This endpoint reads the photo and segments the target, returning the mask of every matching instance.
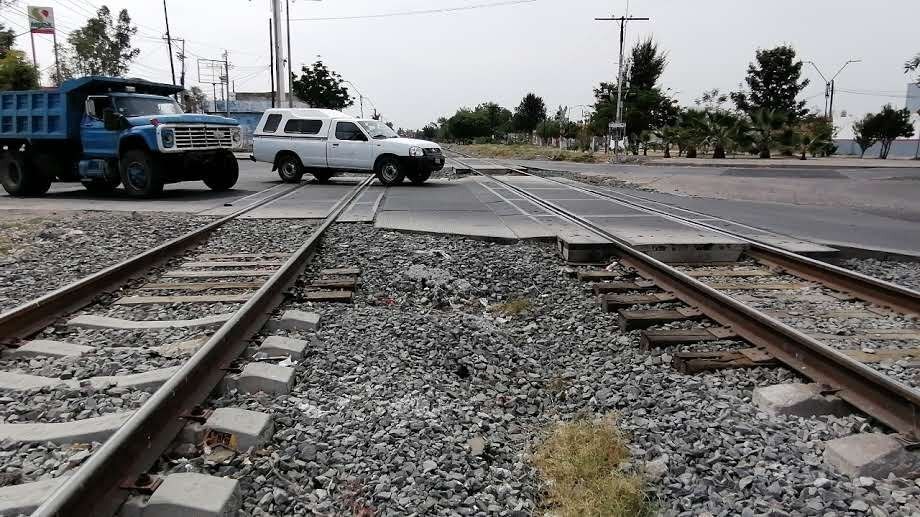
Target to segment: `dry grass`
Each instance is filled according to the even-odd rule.
[[[548,486],[547,502],[551,508],[552,514],[561,517],[641,517],[653,515],[654,510],[645,493],[643,480],[640,476],[623,472],[620,466],[630,457],[624,436],[609,418],[601,423],[584,420],[558,425],[540,447],[534,458],[537,469]]]
[[[37,233],[42,227],[45,220],[40,218],[16,218],[14,217],[4,221],[0,221],[0,256],[9,254],[17,245],[21,246],[27,243],[33,238],[33,234]]]
[[[517,315],[530,309],[533,304],[527,299],[523,298],[519,298],[500,304],[496,305],[491,308],[492,312],[500,313],[509,316]]]
[[[574,162],[593,163],[600,160],[594,154],[577,151],[561,150],[555,148],[521,144],[506,145],[502,144],[476,144],[472,145],[460,145],[452,146],[465,153],[484,158],[496,158],[530,160],[570,161]]]

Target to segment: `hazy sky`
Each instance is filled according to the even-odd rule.
[[[617,25],[592,18],[625,13],[626,0],[537,0],[531,3],[448,13],[372,19],[291,22],[295,68],[319,56],[346,79],[353,81],[387,118],[402,127],[417,128],[460,107],[492,100],[512,109],[529,90],[543,96],[549,106],[591,104],[593,87],[602,80],[612,80],[616,73]],[[727,92],[738,87],[756,48],[792,43],[802,59],[815,61],[828,77],[850,58],[864,60],[851,66],[837,79],[836,111],[847,110],[850,119],[889,102],[903,107],[908,76],[903,73],[903,62],[920,51],[918,0],[883,0],[871,5],[855,0],[631,0],[630,13],[652,19],[628,25],[628,45],[651,34],[670,57],[661,85],[672,88],[682,103],[689,104],[705,90],[717,87]],[[197,82],[196,57],[219,58],[223,48],[229,48],[237,91],[268,91],[268,36],[269,0],[168,0],[172,35],[187,38],[189,81]],[[155,80],[169,80],[168,54],[160,37],[164,31],[162,4],[159,0],[115,0],[104,2],[112,8],[127,7],[141,31],[136,43],[143,51],[131,74]],[[353,16],[485,4],[496,0],[292,0],[292,18]],[[76,29],[102,0],[37,0],[35,4],[54,7],[61,29]],[[802,96],[824,111],[823,81],[808,64],[804,74],[813,81]],[[52,64],[50,43],[40,36],[37,42],[41,67]],[[0,16],[24,26],[25,15],[6,9]],[[28,36],[20,38],[19,47],[28,51]],[[582,108],[574,108],[574,118],[580,117]],[[19,11],[31,2],[20,0]]]

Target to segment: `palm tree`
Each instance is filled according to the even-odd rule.
[[[751,133],[754,143],[759,151],[760,158],[771,158],[771,148],[782,130],[787,120],[787,114],[773,110],[765,110],[761,109],[751,114],[751,122],[752,124]]]
[[[738,133],[739,123],[739,118],[730,112],[719,110],[707,110],[702,120],[702,124],[701,128],[705,136],[704,142],[713,147],[713,159],[724,159],[726,156],[726,148],[730,148],[734,146]]]
[[[664,158],[671,158],[670,149],[671,146],[678,138],[679,129],[675,126],[665,126],[655,131],[654,135],[660,140],[664,150]]]
[[[683,112],[679,118],[677,139],[679,147],[686,149],[686,158],[697,158],[697,148],[705,142],[705,135],[702,129],[703,124],[704,112],[697,110],[690,109]]]

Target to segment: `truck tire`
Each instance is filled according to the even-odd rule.
[[[230,189],[237,183],[239,176],[239,165],[235,156],[229,152],[221,152],[218,157],[214,160],[209,168],[206,176],[203,180],[206,186],[215,191],[225,191]]]
[[[281,179],[286,183],[298,183],[301,181],[304,174],[304,168],[299,158],[293,154],[286,154],[278,159],[278,172]]]
[[[431,175],[431,171],[418,171],[407,175],[410,181],[415,185],[421,185],[425,183],[429,179]]]
[[[27,161],[23,152],[10,150],[3,153],[0,159],[0,182],[6,192],[13,196],[23,197],[44,195],[50,188],[52,180],[37,170],[34,170],[27,166]]]
[[[310,172],[314,177],[318,183],[323,184],[328,183],[334,174],[333,172],[325,169],[316,169]]]
[[[120,174],[125,191],[132,197],[143,198],[155,197],[162,193],[164,184],[159,166],[155,156],[145,150],[139,149],[133,149],[123,154],[120,161]]]
[[[405,176],[405,172],[402,165],[396,157],[385,157],[378,162],[375,170],[375,174],[378,180],[385,186],[393,186],[401,184],[404,180]]]

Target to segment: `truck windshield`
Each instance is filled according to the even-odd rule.
[[[162,115],[183,114],[181,107],[172,99],[164,98],[123,97],[115,97],[113,100],[117,112],[126,117],[130,117],[150,115]]]
[[[372,120],[366,121],[358,121],[365,129],[372,139],[377,139],[399,138],[398,134],[385,124],[381,122]]]

